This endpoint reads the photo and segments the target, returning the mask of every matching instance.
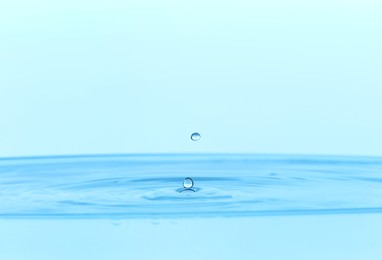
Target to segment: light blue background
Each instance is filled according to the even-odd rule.
[[[224,152],[284,153],[382,155],[382,47],[382,3],[378,1],[308,1],[172,1],[168,0],[100,1],[15,1],[0,2],[0,156],[113,153]],[[198,130],[202,135],[200,142],[190,142],[189,135]]]

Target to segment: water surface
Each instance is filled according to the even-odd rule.
[[[382,213],[382,158],[372,157],[289,156],[277,155],[222,155],[216,154],[194,155],[115,155],[6,158],[0,160],[0,218],[158,218],[246,216],[358,213]],[[194,181],[193,192],[182,192],[183,182],[188,176]]]

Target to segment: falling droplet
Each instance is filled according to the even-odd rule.
[[[191,135],[191,140],[196,141],[198,141],[201,137],[202,136],[198,133],[196,132]]]
[[[189,177],[188,177],[184,179],[183,183],[183,187],[186,189],[190,189],[192,188],[194,184],[193,180]]]

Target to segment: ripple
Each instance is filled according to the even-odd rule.
[[[310,214],[370,213],[382,211],[382,159],[367,157],[345,157],[258,155],[115,155],[111,156],[92,156],[9,158],[0,159],[0,218],[19,217],[109,217],[182,217],[271,215]],[[192,181],[184,186],[185,176],[192,176]]]

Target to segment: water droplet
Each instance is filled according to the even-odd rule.
[[[188,177],[184,179],[183,183],[183,187],[186,189],[190,189],[192,188],[194,184],[193,180],[189,177]]]
[[[196,141],[198,141],[201,137],[202,136],[198,133],[196,132],[191,135],[191,140]]]

